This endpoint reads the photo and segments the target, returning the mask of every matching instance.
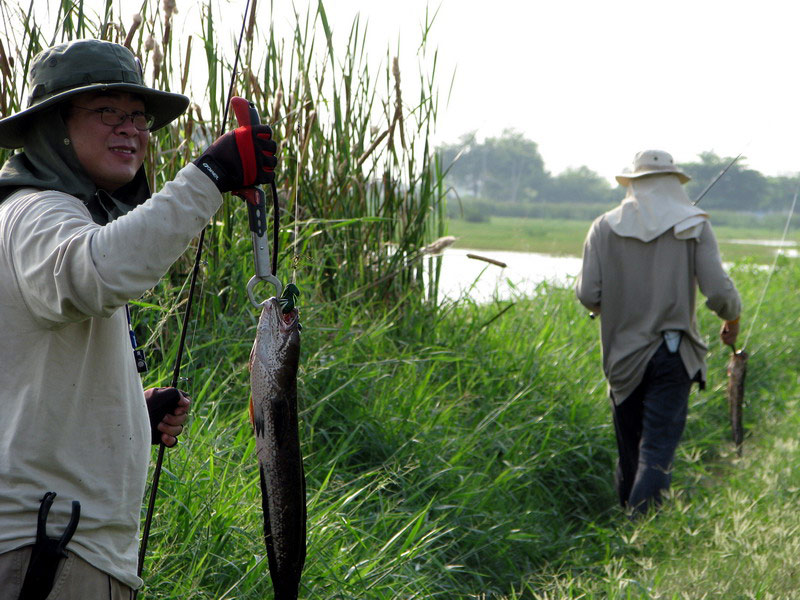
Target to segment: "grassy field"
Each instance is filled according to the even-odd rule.
[[[582,252],[582,245],[591,221],[552,219],[526,219],[507,217],[491,217],[488,222],[477,223],[456,219],[448,219],[448,234],[458,237],[455,246],[463,248],[505,250],[525,252],[540,252],[557,255],[580,256]],[[733,240],[779,240],[783,232],[783,226],[773,229],[714,226],[724,261],[732,261],[747,258],[760,263],[772,263],[775,248],[752,243],[740,243]],[[800,232],[790,230],[787,239],[800,244]]]
[[[243,55],[254,68],[238,74],[238,91],[268,110],[282,144],[279,183],[283,221],[280,275],[287,279],[296,267],[304,329],[299,390],[302,447],[307,475],[308,553],[300,597],[320,600],[634,598],[787,598],[798,588],[797,552],[798,428],[799,266],[781,260],[750,338],[745,454],[739,459],[730,445],[724,395],[726,351],[714,337],[720,322],[700,306],[700,329],[710,338],[709,389],[692,395],[689,423],[676,465],[674,497],[657,516],[632,525],[615,504],[611,473],[616,452],[598,346],[598,324],[586,318],[572,291],[542,285],[533,299],[436,307],[423,299],[420,262],[403,262],[444,230],[443,180],[431,153],[421,151],[437,111],[432,52],[419,76],[426,82],[422,99],[402,97],[399,64],[420,64],[419,56],[375,72],[362,62],[364,29],[356,22],[346,48],[334,48],[322,3],[308,19],[300,14],[292,39],[276,39],[264,7],[244,40]],[[261,499],[253,433],[246,416],[249,393],[247,363],[258,315],[243,293],[253,266],[241,201],[227,202],[211,228],[179,384],[194,397],[192,416],[178,448],[167,452],[139,599],[254,600],[272,597],[262,533]],[[143,0],[140,26],[107,2],[84,13],[84,3],[49,2],[57,32],[29,26],[25,5],[9,11],[9,25],[20,25],[7,50],[15,65],[27,65],[34,48],[50,40],[105,35],[120,41],[128,37],[156,87],[184,89],[191,56],[208,64],[208,97],[194,99],[203,105],[157,135],[147,168],[157,188],[199,149],[184,140],[207,141],[222,125],[228,65],[212,4],[203,4],[203,32],[174,32],[166,4]],[[153,367],[143,380],[145,387],[170,384],[186,297],[187,258],[135,305],[134,323]],[[487,226],[450,221],[450,231],[463,247],[522,250],[578,255],[589,222],[496,219]],[[769,260],[768,249],[736,246],[749,256],[732,269],[744,299],[743,330],[747,332],[767,275],[753,263]],[[3,106],[12,113],[24,103],[23,69],[3,69]],[[720,239],[754,238],[753,232],[718,229]],[[315,43],[325,48],[323,65],[313,61]],[[733,244],[722,244],[725,260],[735,260]],[[764,231],[763,238],[778,238],[781,231]]]
[[[714,337],[720,322],[702,307],[699,327],[710,338],[709,389],[692,395],[689,422],[676,467],[674,497],[660,514],[634,526],[615,504],[611,477],[615,448],[599,354],[597,323],[586,318],[570,290],[542,287],[536,299],[485,305],[460,304],[440,312],[403,317],[391,311],[375,316],[355,306],[313,305],[303,307],[304,345],[300,379],[301,431],[308,481],[309,543],[301,597],[318,599],[479,598],[786,598],[800,583],[796,567],[798,466],[798,363],[800,299],[791,291],[800,286],[800,268],[792,264],[778,266],[748,345],[751,354],[745,417],[747,436],[743,458],[737,458],[729,439],[724,390],[726,351]],[[272,597],[261,534],[260,499],[252,433],[245,414],[248,392],[246,364],[255,318],[252,309],[218,315],[201,326],[192,342],[194,414],[183,444],[168,456],[146,570],[143,598],[248,599]],[[732,271],[744,299],[743,332],[747,333],[766,277],[762,270],[742,264]],[[156,370],[148,384],[161,383]]]

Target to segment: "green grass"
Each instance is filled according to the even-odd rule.
[[[448,234],[458,237],[454,247],[477,249],[485,249],[548,253],[554,255],[581,256],[582,246],[591,221],[556,219],[529,219],[510,217],[491,217],[488,222],[477,223],[456,219],[447,220]],[[748,228],[724,226],[714,226],[723,260],[731,262],[743,259],[749,259],[762,264],[771,264],[774,258],[775,248],[756,244],[733,243],[733,240],[779,240],[783,233],[783,226],[775,228],[761,227]],[[800,245],[800,231],[790,230],[786,239]]]
[[[680,452],[679,477],[672,500],[664,511],[640,524],[615,528],[620,545],[601,563],[585,569],[571,565],[537,576],[529,587],[536,598],[638,598],[645,599],[706,598],[711,599],[750,598],[794,598],[800,581],[796,560],[800,521],[796,508],[800,483],[797,436],[800,402],[797,348],[800,321],[796,315],[796,302],[784,293],[798,284],[798,267],[780,267],[769,290],[751,339],[746,396],[746,419],[749,432],[743,457],[738,459],[727,444],[715,441],[714,424],[721,426],[721,433],[728,435],[721,415],[725,412],[720,379],[707,395],[717,399],[714,403],[694,401],[690,428]],[[733,274],[743,290],[747,308],[743,319],[752,318],[757,288],[743,283],[745,274],[739,269]],[[718,356],[713,356],[712,372],[723,368]]]
[[[309,543],[302,598],[401,598],[774,598],[798,583],[794,568],[797,476],[796,443],[798,308],[799,267],[787,262],[777,269],[748,346],[751,353],[745,420],[748,433],[743,459],[737,458],[730,442],[724,395],[726,350],[714,339],[720,322],[701,306],[700,329],[711,338],[709,389],[692,395],[689,422],[676,467],[673,499],[658,516],[632,526],[616,506],[611,477],[615,447],[599,354],[597,323],[588,319],[569,290],[543,286],[537,299],[482,305],[464,304],[413,316],[368,313],[358,306],[313,305],[305,307],[300,387],[302,442],[308,479]],[[252,434],[245,415],[248,391],[246,362],[256,317],[248,307],[234,314],[207,315],[194,339],[190,386],[196,399],[191,425],[180,448],[169,453],[145,575],[148,582],[143,598],[270,598],[271,594],[261,535],[260,500]],[[744,297],[743,330],[746,334],[766,277],[763,271],[743,263],[732,273]]]
[[[257,43],[271,50],[269,58],[241,77],[241,91],[282,118],[276,136],[284,141],[281,183],[285,245],[290,236],[298,172],[302,206],[298,252],[284,251],[282,272],[296,253],[304,328],[299,391],[302,443],[308,482],[308,557],[302,581],[303,599],[484,598],[786,598],[797,588],[796,557],[797,428],[800,267],[781,260],[752,337],[745,418],[748,431],[744,457],[738,460],[730,445],[724,397],[726,351],[714,339],[719,321],[700,306],[700,329],[711,338],[709,390],[692,395],[690,418],[676,467],[674,497],[659,515],[632,526],[616,506],[611,478],[615,447],[599,353],[597,323],[588,319],[571,290],[542,286],[537,297],[490,304],[435,307],[419,301],[420,275],[391,244],[412,250],[439,233],[443,217],[441,173],[421,146],[404,146],[401,133],[426,136],[436,111],[433,77],[427,74],[422,98],[401,100],[390,68],[371,78],[360,60],[364,30],[355,22],[347,49],[332,48],[323,10],[298,20],[295,38],[282,44],[267,26],[245,42],[244,54],[251,60]],[[253,267],[240,204],[228,204],[212,228],[180,384],[194,397],[191,420],[178,448],[167,452],[140,598],[211,600],[271,598],[263,541],[261,503],[253,436],[246,414],[249,393],[247,361],[257,318],[243,291]],[[158,83],[176,90],[184,55],[209,59],[209,109],[193,113],[155,139],[161,161],[147,163],[156,184],[170,178],[195,148],[182,140],[219,129],[229,60],[216,44],[210,11],[190,55],[186,36],[170,40],[157,2],[142,2],[145,22],[132,41],[151,74],[153,55],[141,50],[145,32],[169,41]],[[145,386],[169,384],[185,298],[186,258],[140,303],[133,318],[153,366]],[[451,230],[465,247],[498,248],[497,239],[520,245],[511,249],[578,255],[589,222],[500,220],[501,229]],[[740,262],[733,274],[745,300],[745,332],[765,280],[761,257]],[[19,66],[52,34],[27,25],[23,8],[10,9],[9,23],[21,23],[12,54]],[[94,34],[80,2],[52,7],[68,37]],[[2,104],[15,110],[22,101],[19,69],[3,75],[9,95]],[[317,68],[310,61],[312,44],[322,44],[330,61]],[[384,112],[373,134],[368,114],[372,99]],[[720,240],[755,236],[718,228]],[[329,108],[338,118],[321,120],[314,107]],[[125,34],[129,16],[107,33]],[[366,150],[392,128],[372,154]]]

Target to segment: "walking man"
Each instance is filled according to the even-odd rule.
[[[137,575],[138,526],[152,442],[173,447],[186,419],[190,399],[174,388],[142,389],[142,357],[134,352],[127,303],[155,285],[219,208],[224,192],[273,181],[276,146],[266,125],[243,127],[222,136],[196,160],[182,168],[161,190],[151,195],[143,165],[151,132],[170,123],[188,107],[188,97],[145,87],[139,62],[125,46],[97,40],[80,40],[47,48],[31,61],[27,109],[0,120],[0,147],[21,149],[0,170],[0,502],[0,599],[36,600],[129,599],[142,582]]]
[[[647,149],[635,155],[633,170],[617,176],[617,181],[628,189],[622,204],[594,220],[584,244],[582,270],[576,282],[577,299],[589,310],[601,317],[601,337],[604,371],[609,386],[619,456],[615,479],[621,505],[636,514],[645,513],[650,506],[658,506],[663,492],[669,488],[674,456],[686,422],[690,387],[694,381],[704,388],[706,373],[705,355],[708,349],[698,331],[695,314],[696,288],[706,297],[706,306],[724,320],[720,334],[723,343],[734,344],[739,330],[740,296],[721,264],[717,243],[706,213],[691,204],[682,186],[690,178],[677,168],[668,152]]]

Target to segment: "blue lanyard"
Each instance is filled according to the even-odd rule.
[[[130,307],[127,303],[125,306],[126,315],[129,331],[129,335],[133,351],[135,361],[138,373],[144,373],[148,371],[145,355],[143,350],[137,348],[138,344],[131,323]]]

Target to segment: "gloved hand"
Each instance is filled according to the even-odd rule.
[[[168,447],[172,447],[177,444],[177,436],[183,431],[183,424],[187,418],[188,408],[191,400],[188,395],[174,387],[162,387],[145,390],[144,395],[148,410],[151,430],[151,444],[157,444],[162,442]]]
[[[722,326],[720,332],[720,338],[723,343],[730,346],[734,346],[739,332],[739,320],[738,316],[735,320],[729,321],[725,321]]]
[[[221,192],[237,191],[244,188],[270,183],[274,181],[274,169],[277,163],[275,155],[277,151],[277,144],[272,138],[272,130],[267,124],[260,124],[252,126],[243,126],[222,135],[198,158],[193,161],[216,185]]]

